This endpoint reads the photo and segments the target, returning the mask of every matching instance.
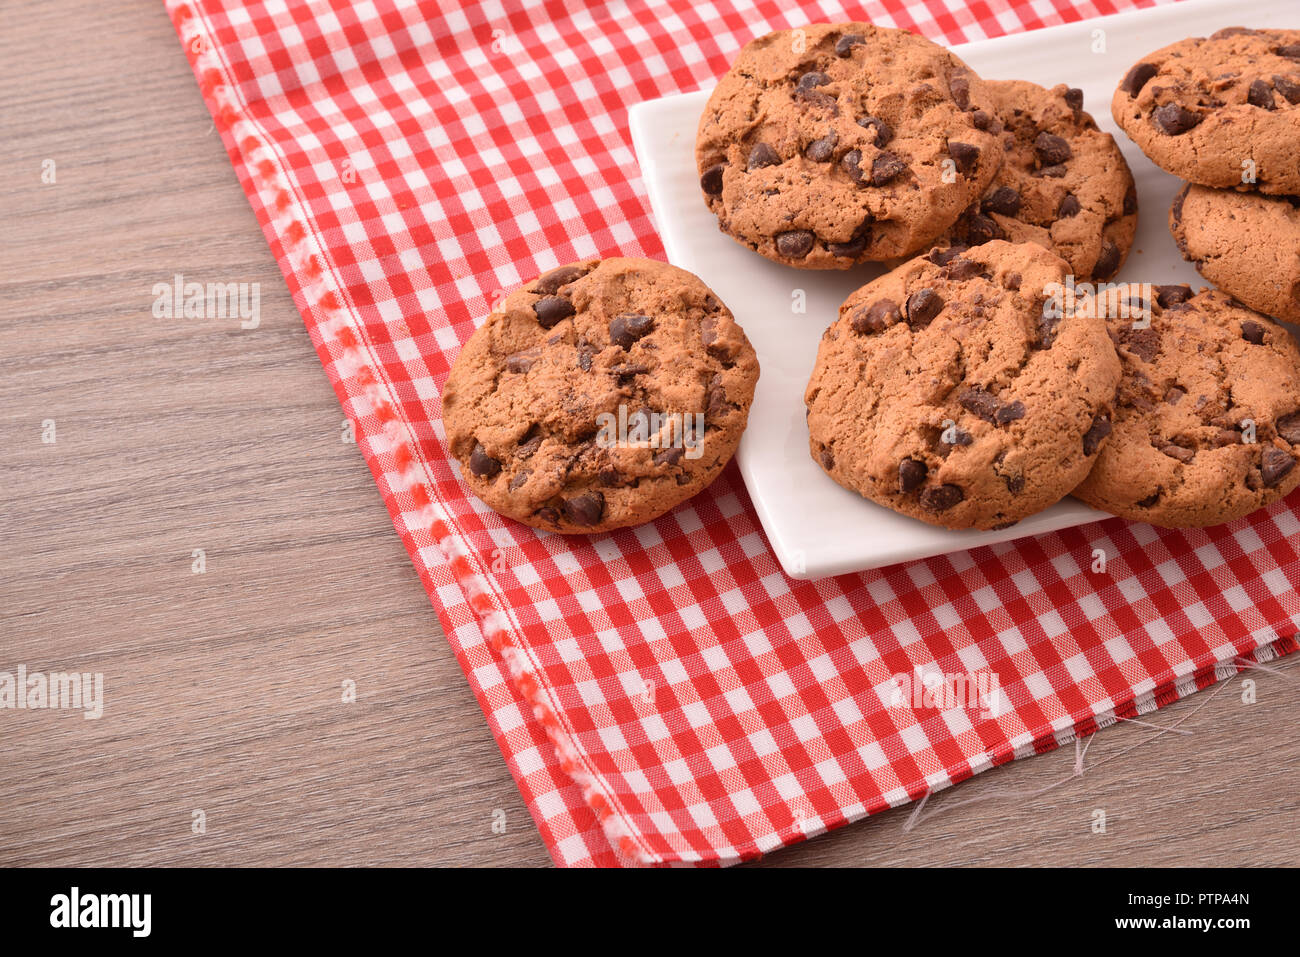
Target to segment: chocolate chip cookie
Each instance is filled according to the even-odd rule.
[[[759,372],[755,351],[729,311],[697,276],[652,260],[616,258],[581,262],[557,268],[510,294],[472,335],[454,363],[442,395],[448,445],[471,489],[495,511],[532,526],[568,534],[599,532],[650,521],[707,486],[732,457],[744,429]]]
[[[1170,209],[1170,227],[1183,257],[1194,264],[1202,276],[1252,309],[1292,322],[1300,322],[1300,198],[1215,189],[1189,184],[1179,193]]]
[[[1268,194],[1300,194],[1300,167],[1295,154],[1300,137],[1300,30],[1252,30],[1233,26],[1205,38],[1187,38],[1149,54],[1127,72],[1112,98],[1112,113],[1116,122],[1157,166],[1192,182],[1213,187],[1255,189]]]
[[[1206,290],[1194,295],[1188,286],[1157,286],[1149,328],[1135,328],[1133,320],[1107,320],[1124,368],[1112,434],[1089,475],[1073,494],[1087,503],[1121,517],[1167,527],[1209,526],[1235,519],[1287,495],[1300,481],[1295,457],[1300,453],[1300,350],[1284,327],[1236,302],[1222,292]]]
[[[1062,499],[1086,475],[1110,430],[1111,406],[1120,377],[1120,365],[1102,320],[1054,308],[1070,267],[1061,258],[1038,245],[995,240],[964,251],[937,251],[914,259],[851,294],[823,338],[806,395],[811,455],[836,482],[896,511],[948,528],[1003,528]]]
[[[1131,247],[1137,224],[1137,197],[1132,174],[1112,136],[1099,130],[1091,115],[1083,110],[1083,91],[1061,84],[1049,90],[1025,81],[986,81],[992,115],[977,117],[977,124],[1000,137],[1005,154],[1004,163],[985,193],[962,214],[942,244],[976,245],[994,239],[1037,242],[1065,257],[1078,281],[1108,280],[1118,272]]]
[[[859,262],[900,257],[929,246],[985,188],[1003,160],[998,139],[977,125],[985,94],[982,81],[950,52],[921,37],[864,23],[820,24],[766,34],[745,46],[710,98],[698,129],[696,153],[702,191],[723,232],[778,263],[813,269],[848,268]]]

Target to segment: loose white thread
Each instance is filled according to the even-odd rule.
[[[1080,737],[1075,738],[1076,751],[1074,764],[1070,774],[1044,787],[1028,790],[1007,789],[996,791],[954,802],[948,802],[927,814],[921,813],[932,792],[927,791],[902,826],[904,832],[909,832],[921,823],[938,815],[970,804],[1001,799],[1031,800],[1084,775],[1083,759],[1095,736],[1095,732],[1087,737],[1088,743],[1080,746]],[[1212,702],[1214,698],[1229,687],[1228,676],[1219,681],[1218,685],[1200,704],[1168,726],[1163,726],[1115,715],[1116,719],[1158,729],[1156,733],[1139,742],[1103,759],[1092,766],[1094,771],[1108,763],[1169,733],[1192,734],[1189,730],[1178,730],[1180,726]],[[1293,681],[1293,675],[1238,657],[1230,661],[1242,669],[1258,669]]]

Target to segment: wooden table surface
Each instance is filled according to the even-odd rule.
[[[549,859],[355,445],[343,441],[343,416],[207,113],[171,25],[157,0],[9,0],[0,7],[0,310],[4,335],[0,400],[0,670],[103,672],[104,717],[90,721],[69,710],[0,710],[0,865],[548,865]],[[1257,701],[1244,703],[1241,678],[1147,717],[1155,725],[1182,723],[1174,734],[1128,723],[1097,734],[1075,779],[1073,747],[1004,767],[934,797],[913,829],[903,808],[771,856],[758,866],[1024,864],[1300,864],[1295,828],[1300,804],[1299,667],[1283,659],[1276,674],[1253,672]],[[197,281],[261,283],[261,327],[244,331],[235,320],[153,318],[151,287],[180,273]],[[356,682],[357,701],[342,701],[345,681]],[[1094,830],[1095,810],[1106,811],[1105,833]],[[505,833],[492,829],[496,811],[505,812]]]

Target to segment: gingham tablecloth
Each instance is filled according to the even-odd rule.
[[[559,865],[738,861],[922,796],[988,768],[1172,701],[1258,660],[1294,650],[1300,612],[1300,495],[1224,527],[1178,533],[1113,520],[1018,542],[809,583],[786,579],[768,546],[734,464],[705,492],[649,526],[586,539],[544,534],[499,518],[468,493],[444,447],[439,391],[459,347],[503,292],[560,263],[601,255],[663,257],[626,127],[629,104],[713,84],[742,44],[757,34],[814,20],[855,19],[905,27],[949,44],[1111,12],[1130,2],[895,0],[857,4],[663,0],[646,4],[510,3],[422,4],[392,0],[168,0],[167,6],[232,160],[407,549],[545,842]],[[915,669],[947,675],[996,675],[1005,709],[889,697]],[[1096,548],[1110,556],[1104,574],[1092,571]]]

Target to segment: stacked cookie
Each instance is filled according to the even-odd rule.
[[[745,46],[710,98],[700,122],[696,147],[701,189],[723,232],[769,259],[802,269],[846,269],[863,262],[900,260],[940,244],[975,245],[995,239],[1038,242],[1066,257],[1078,281],[1113,277],[1127,256],[1136,228],[1137,201],[1132,176],[1118,148],[1082,108],[1082,92],[1062,85],[1050,90],[1025,82],[985,81],[949,51],[919,36],[862,23],[815,25],[767,34]]]
[[[866,261],[901,261],[893,271],[851,294],[825,333],[805,396],[811,454],[834,481],[896,511],[949,528],[1004,528],[1072,493],[1116,515],[1172,526],[1222,523],[1275,500],[1300,483],[1294,464],[1300,432],[1300,352],[1285,329],[1227,296],[1180,287],[1108,284],[1125,260],[1136,231],[1138,200],[1130,171],[1114,141],[1084,112],[1080,90],[982,79],[949,52],[909,34],[854,23],[771,33],[747,45],[711,97],[698,129],[697,156],[701,189],[723,232],[766,257],[796,268],[848,268]],[[1299,168],[1279,143],[1297,144],[1288,91],[1300,92],[1286,62],[1300,49],[1291,35],[1235,31],[1171,47],[1128,72],[1115,99],[1115,117],[1150,154],[1206,167],[1205,182],[1221,187],[1223,163],[1205,152],[1228,124],[1277,138],[1258,152],[1261,179],[1282,188]],[[1264,196],[1225,194],[1218,216],[1257,217],[1256,235],[1233,234],[1233,249],[1202,258],[1239,273],[1247,251],[1276,280],[1252,301],[1287,316],[1278,304],[1296,288],[1295,239],[1280,251],[1257,234],[1300,221],[1297,205]],[[1175,219],[1208,225],[1178,242],[1190,251],[1220,239],[1195,187],[1175,206]],[[1202,125],[1200,113],[1239,101],[1268,118],[1222,108],[1213,125]],[[1186,135],[1187,154],[1169,151],[1167,141]],[[1214,64],[1202,44],[1226,51]],[[1206,98],[1206,80],[1225,102]]]
[[[1234,26],[1206,38],[1188,38],[1150,53],[1130,69],[1112,97],[1112,113],[1117,123],[1158,166],[1188,181],[1170,209],[1170,226],[1182,254],[1207,279],[1248,307],[1275,317],[1300,322],[1300,143],[1300,30],[1253,30]]]

